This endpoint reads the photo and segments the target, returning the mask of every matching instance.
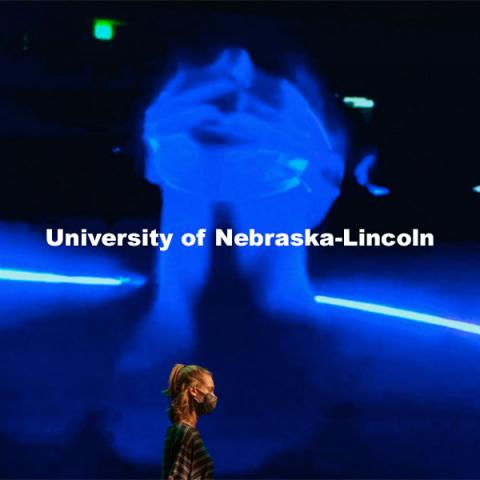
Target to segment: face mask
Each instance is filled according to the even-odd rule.
[[[207,395],[206,393],[203,402],[197,402],[196,404],[198,413],[201,414],[208,414],[212,412],[216,407],[218,399],[216,395],[212,393],[208,393]]]

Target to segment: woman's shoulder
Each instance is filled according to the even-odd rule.
[[[173,423],[167,428],[166,439],[166,443],[169,444],[186,445],[197,444],[199,438],[201,438],[199,431],[195,428],[188,425],[183,424],[179,423]]]
[[[189,430],[194,431],[198,431],[198,429],[197,428],[187,424],[180,422],[175,422],[171,424],[169,428],[176,429]]]
[[[198,429],[189,425],[181,423],[172,423],[168,428],[168,432],[170,433],[183,434],[184,437],[192,438],[196,438],[200,436],[200,433]]]

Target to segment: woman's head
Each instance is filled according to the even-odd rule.
[[[179,422],[183,419],[189,418],[193,415],[199,416],[199,415],[211,413],[216,406],[218,398],[214,393],[214,385],[212,373],[207,369],[197,365],[190,365],[176,364],[172,369],[170,374],[168,387],[163,393],[170,398],[169,417],[172,422]]]

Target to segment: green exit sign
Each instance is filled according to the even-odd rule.
[[[117,20],[109,19],[102,19],[96,18],[93,22],[93,35],[97,40],[104,41],[111,41],[115,38],[116,28],[124,23]]]

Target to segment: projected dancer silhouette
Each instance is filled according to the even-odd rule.
[[[267,73],[257,68],[245,50],[233,48],[224,50],[213,63],[203,67],[181,66],[145,113],[143,138],[148,150],[145,171],[146,178],[161,187],[163,194],[162,231],[174,233],[176,239],[167,251],[158,253],[157,278],[159,291],[151,316],[152,333],[161,321],[164,339],[170,329],[174,333],[169,349],[187,345],[194,337],[194,326],[191,320],[191,307],[204,282],[209,265],[210,247],[184,247],[179,240],[181,234],[205,228],[212,233],[214,207],[221,202],[229,212],[235,231],[246,232],[251,228],[261,232],[300,232],[321,222],[337,197],[345,169],[346,145],[345,128],[331,107],[326,89],[310,76],[304,68],[297,67],[289,79]],[[307,274],[305,248],[248,247],[238,250],[239,267],[256,282],[258,302],[268,309],[290,307],[293,298],[295,305],[312,302],[313,294],[310,290]],[[143,347],[145,359],[151,354]]]

